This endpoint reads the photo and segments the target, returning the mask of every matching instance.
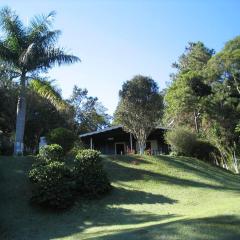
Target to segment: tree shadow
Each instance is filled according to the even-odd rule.
[[[190,172],[192,172],[196,175],[213,180],[220,183],[225,186],[234,186],[240,190],[240,176],[233,173],[227,170],[217,166],[194,158],[181,157],[177,157],[173,158],[168,156],[161,155],[163,156],[158,156],[159,160],[164,161],[166,165],[172,166],[176,168],[186,170]],[[198,164],[194,164],[194,161],[198,162],[196,163]],[[223,178],[224,176],[224,180],[223,182]]]
[[[10,160],[4,168],[4,172],[1,172],[3,182],[0,182],[0,189],[1,193],[0,204],[0,210],[1,214],[0,221],[0,239],[19,240],[26,240],[30,239],[43,240],[47,240],[69,236],[75,234],[80,235],[80,240],[84,231],[94,227],[99,227],[131,224],[132,225],[169,219],[175,217],[175,215],[165,214],[167,215],[155,214],[141,211],[141,213],[120,207],[123,204],[175,204],[175,200],[164,196],[131,189],[122,188],[114,188],[110,194],[100,199],[94,200],[85,200],[81,201],[68,211],[60,212],[55,212],[43,211],[42,209],[34,208],[29,205],[30,191],[28,183],[27,172],[31,165],[32,161],[24,160],[14,165],[15,161]]]
[[[232,216],[222,216],[211,218],[174,220],[178,216],[171,214],[162,215],[158,213],[154,214],[142,211],[140,213],[121,207],[121,205],[134,204],[149,204],[150,209],[152,204],[174,204],[178,201],[165,196],[122,187],[116,188],[108,195],[101,199],[81,202],[80,204],[76,204],[71,210],[65,212],[51,213],[33,208],[28,205],[29,195],[28,180],[26,175],[21,170],[27,171],[32,163],[28,160],[23,160],[23,162],[9,161],[7,166],[1,174],[0,190],[1,192],[0,203],[1,221],[0,232],[0,239],[19,240],[47,240],[70,236],[76,233],[76,238],[83,239],[82,234],[89,229],[97,227],[103,231],[104,236],[94,238],[102,240],[114,239],[118,240],[123,239],[131,239],[135,240],[142,239],[211,239],[239,239],[239,231],[235,228],[240,225],[239,218]],[[120,181],[124,182],[145,179],[178,185],[218,189],[230,189],[225,186],[215,186],[211,185],[151,172],[146,170],[124,166],[115,161],[107,161],[106,169],[110,171],[110,176],[113,181]],[[105,231],[104,228],[116,226],[145,224],[144,223],[152,224],[152,226],[144,227],[137,227],[133,230],[125,230],[117,230]],[[160,221],[168,221],[168,223],[159,224]],[[204,234],[202,229],[207,232],[208,236]],[[180,163],[176,162],[176,166]]]
[[[30,212],[25,213],[20,220],[20,216],[15,214],[4,221],[3,222],[3,231],[1,239],[21,240],[22,239],[26,240],[30,239],[39,240],[47,240],[65,237],[75,234],[80,235],[78,239],[82,239],[82,233],[91,228],[96,228],[98,227],[105,232],[104,227],[118,226],[127,224],[134,225],[149,222],[161,221],[173,218],[176,215],[164,215],[144,213],[139,213],[126,209],[118,207],[117,208],[109,207],[105,205],[98,205],[95,201],[94,206],[88,203],[80,206],[76,206],[70,211],[62,213],[49,214],[45,213],[35,212],[34,215]]]
[[[138,154],[133,155],[129,154],[130,155],[106,155],[103,157],[108,158],[109,158],[114,161],[120,161],[120,162],[129,164],[130,163],[138,165],[139,164],[151,164],[150,162],[145,160],[144,157],[145,156],[137,155]]]
[[[173,204],[178,202],[179,201],[170,198],[163,195],[154,194],[152,193],[135,190],[130,190],[123,188],[115,188],[111,191],[113,192],[108,196],[106,198],[109,203],[113,203],[113,199],[114,199],[114,203],[115,205],[124,204]]]
[[[214,176],[214,167],[210,166],[210,170],[207,169],[208,164],[203,162],[204,163],[197,164],[201,167],[194,167],[193,164],[195,163],[189,163],[185,162],[185,160],[180,158],[176,160],[172,158],[165,156],[160,156],[161,160],[165,161],[168,165],[181,169],[185,171],[192,171],[195,175],[199,175],[204,177],[215,181],[216,185],[211,184],[203,182],[186,179],[159,173],[155,173],[144,169],[141,169],[136,166],[136,168],[124,165],[122,165],[122,159],[118,157],[118,161],[107,161],[105,167],[106,171],[112,173],[108,175],[114,183],[118,181],[124,182],[140,180],[146,180],[157,181],[160,183],[172,184],[181,186],[190,187],[206,188],[218,190],[225,190],[240,191],[240,176],[238,176],[224,172],[228,176],[228,181],[224,182],[220,175]],[[128,161],[124,159],[124,163],[132,164]],[[221,172],[218,168],[216,169]]]
[[[116,231],[97,238],[98,240],[118,240],[127,239],[138,240],[142,239],[161,240],[189,239],[200,240],[206,239],[211,240],[224,240],[228,239],[235,240],[240,240],[240,218],[236,216],[232,215],[220,215],[218,216],[211,217],[192,219],[184,219],[171,221],[167,223],[163,223],[157,224],[151,226],[138,228],[133,230],[128,230]],[[96,238],[87,238],[88,240]]]

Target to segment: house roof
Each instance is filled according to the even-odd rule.
[[[110,131],[116,129],[122,128],[124,126],[120,125],[116,125],[118,126],[114,126],[99,130],[83,134],[80,135],[80,137],[84,137],[93,135],[101,133]]]
[[[116,125],[118,126],[114,126],[99,130],[83,134],[80,135],[80,139],[81,137],[85,137],[95,135],[97,134],[106,132],[111,131],[117,129],[123,128],[123,126],[121,125]],[[161,129],[166,130],[169,128],[159,127],[161,126],[154,128],[156,129]]]

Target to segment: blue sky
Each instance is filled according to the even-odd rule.
[[[183,52],[188,41],[202,41],[209,47],[219,51],[228,40],[240,34],[240,21],[239,14],[240,0],[159,0],[98,0],[94,1],[89,0],[83,1],[79,0],[40,0],[36,1],[18,0],[1,1],[0,5],[12,7],[26,24],[28,19],[37,14],[46,14],[53,10],[57,12],[54,28],[62,31],[59,44],[81,58],[82,62],[71,66],[57,67],[49,72],[50,79],[56,79],[56,84],[62,89],[62,93],[65,98],[69,97],[74,85],[88,89],[91,96],[97,96],[111,115],[114,111],[118,101],[118,93],[123,82],[130,79],[135,75],[140,74],[151,76],[158,84],[161,90],[169,80],[169,74],[173,71],[170,66]]]

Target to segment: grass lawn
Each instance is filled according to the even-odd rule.
[[[82,239],[117,240],[162,239],[166,240],[179,239],[220,240],[225,239],[240,240],[240,177],[197,160],[188,158],[160,156],[156,157],[137,157],[138,164],[134,164],[131,157],[104,157],[104,164],[114,187],[113,192],[99,200],[95,200],[80,202],[71,209],[60,213],[45,211],[31,207],[28,201],[30,194],[26,174],[31,164],[32,158],[20,158],[0,157],[0,239],[29,240],[65,239],[69,240]]]

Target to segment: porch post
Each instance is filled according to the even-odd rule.
[[[130,149],[132,153],[132,134],[130,132]]]
[[[90,141],[90,149],[93,149],[93,140],[91,136]]]

